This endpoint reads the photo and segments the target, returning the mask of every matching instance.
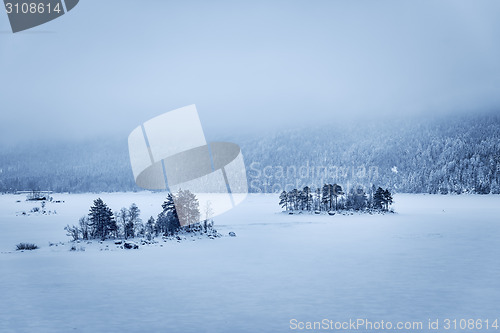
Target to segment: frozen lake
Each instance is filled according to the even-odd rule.
[[[107,244],[89,244],[84,252],[70,252],[67,235],[63,229],[66,224],[77,224],[78,218],[86,214],[93,200],[99,196],[115,211],[134,202],[140,207],[142,220],[160,213],[165,194],[142,192],[102,194],[54,194],[54,199],[65,203],[48,203],[46,208],[58,214],[22,216],[40,203],[26,202],[22,195],[0,195],[0,332],[290,332],[292,318],[304,323],[323,320],[346,321],[362,318],[373,321],[423,322],[425,332],[429,319],[500,319],[500,196],[395,195],[395,214],[377,215],[289,215],[280,213],[277,195],[251,195],[237,208],[215,219],[216,228],[224,235],[233,230],[238,236],[167,243],[128,251],[117,249],[109,242],[110,251],[98,251]],[[15,245],[21,242],[34,242],[41,248],[35,251],[15,252]],[[64,246],[49,246],[49,242],[65,242]]]

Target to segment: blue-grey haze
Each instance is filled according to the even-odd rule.
[[[109,135],[125,139],[130,131],[145,120],[172,109],[196,103],[208,138],[267,130],[271,131],[324,122],[335,122],[348,116],[361,119],[396,116],[496,110],[500,107],[500,2],[493,0],[465,1],[459,0],[393,1],[176,1],[85,0],[69,13],[53,21],[28,31],[12,35],[6,14],[0,12],[0,137],[3,147],[27,140],[61,140]]]

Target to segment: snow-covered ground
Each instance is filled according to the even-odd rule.
[[[422,321],[425,329],[429,319],[500,319],[500,196],[395,195],[395,214],[375,215],[291,215],[280,213],[275,195],[251,195],[238,207],[215,219],[215,226],[225,237],[213,240],[209,239],[164,242],[134,250],[117,249],[112,242],[77,245],[87,250],[71,252],[69,239],[63,229],[66,224],[77,224],[78,218],[86,214],[94,199],[99,196],[115,211],[134,202],[140,207],[143,220],[159,213],[165,194],[142,192],[102,194],[53,194],[54,199],[65,203],[48,203],[45,209],[58,214],[40,215],[28,212],[40,203],[26,202],[23,195],[0,195],[0,332],[289,332],[291,319],[307,322],[328,319],[336,321],[363,318],[373,321]],[[35,242],[40,248],[34,251],[16,252],[15,245],[21,242]],[[238,237],[226,237],[233,230]]]

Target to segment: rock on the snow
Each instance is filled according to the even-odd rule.
[[[139,245],[137,243],[129,241],[126,242],[125,241],[123,245],[125,249],[139,249]]]
[[[236,234],[233,232],[229,232],[229,236],[234,237],[236,237]]]

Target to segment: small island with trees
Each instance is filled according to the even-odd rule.
[[[290,214],[306,211],[320,214],[324,212],[330,215],[334,215],[336,211],[355,211],[372,213],[374,212],[394,212],[390,207],[394,201],[391,192],[387,189],[377,188],[373,185],[367,193],[362,187],[351,187],[349,191],[345,193],[340,185],[336,184],[324,184],[322,188],[317,188],[313,191],[309,186],[305,186],[302,190],[293,189],[290,191],[282,191],[279,197],[279,204],[284,210]]]
[[[87,216],[80,217],[78,225],[68,225],[64,228],[73,241],[86,240],[84,241],[113,239],[117,240],[116,244],[129,248],[138,248],[138,244],[127,240],[138,238],[142,245],[153,243],[155,237],[162,237],[163,241],[172,240],[181,241],[186,235],[197,236],[204,236],[211,239],[217,238],[222,236],[214,227],[210,205],[207,206],[203,217],[200,212],[198,198],[188,190],[179,190],[176,194],[168,193],[166,199],[161,206],[162,210],[155,219],[152,215],[145,224],[140,217],[140,210],[136,204],[132,203],[129,208],[121,208],[119,212],[114,212],[99,198],[95,199]]]

